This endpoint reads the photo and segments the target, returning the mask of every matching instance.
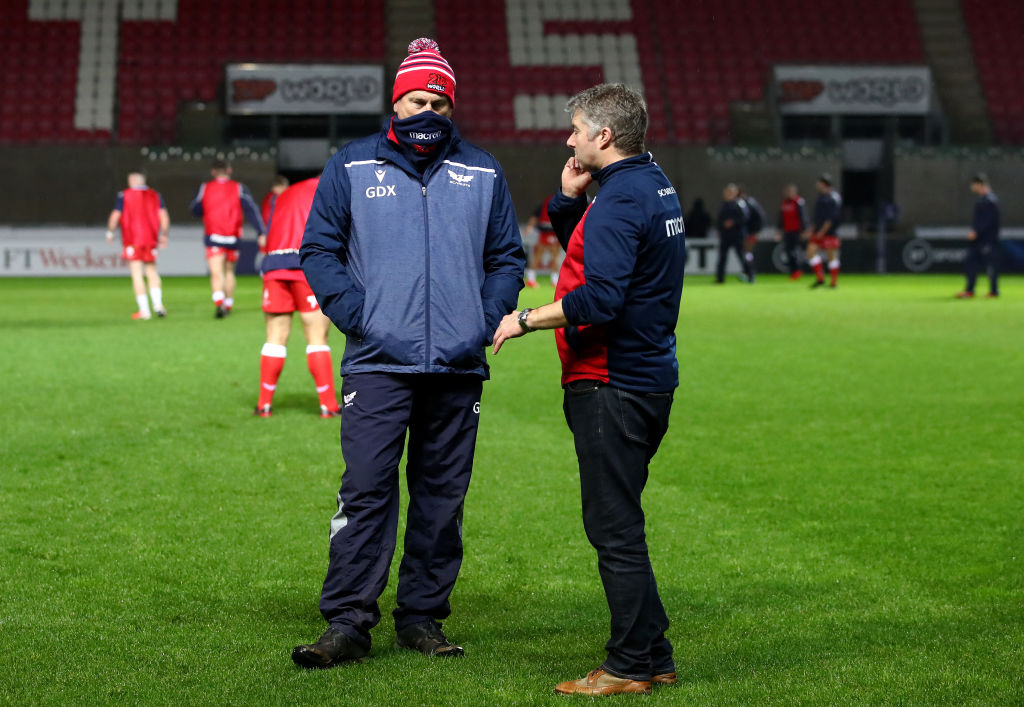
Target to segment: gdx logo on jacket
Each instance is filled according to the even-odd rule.
[[[315,196],[300,251],[301,265],[323,311],[347,337],[341,375],[362,372],[489,374],[484,350],[502,317],[515,308],[525,264],[517,222],[501,167],[491,155],[460,139],[457,132],[421,176],[388,135],[389,120],[377,135],[347,143],[327,164]],[[462,184],[471,180],[475,188],[467,189]]]

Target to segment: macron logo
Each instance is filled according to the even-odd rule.
[[[685,229],[683,217],[676,217],[678,218],[669,219],[665,221],[666,231],[667,238],[683,234]]]
[[[382,184],[384,178],[386,173],[385,169],[378,169],[374,171],[379,184]]]
[[[353,402],[357,394],[357,390],[351,393],[343,396],[344,407],[348,407],[354,404]]]

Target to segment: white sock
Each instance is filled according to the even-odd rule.
[[[753,262],[753,253],[747,253],[745,255],[745,259],[749,262]]]
[[[277,358],[287,358],[287,350],[286,346],[274,344],[268,342],[263,344],[260,355]]]
[[[812,267],[821,263],[822,259],[819,255],[815,255],[810,259],[809,263]]]
[[[838,269],[840,266],[840,262],[838,258],[837,259],[831,260],[828,264],[829,269],[832,270]]]
[[[536,271],[533,269],[527,269],[526,274],[526,281],[536,281]]]
[[[162,288],[151,288],[149,292],[152,300],[154,310],[159,310],[163,309],[162,296]]]
[[[214,291],[211,296],[212,300],[215,304],[224,300],[226,294],[222,291]]]
[[[230,308],[233,307],[234,302],[233,298],[225,298],[223,303],[226,308]]]
[[[148,317],[152,316],[147,296],[146,294],[136,295],[138,310],[143,316]]]
[[[558,278],[558,273],[556,272],[552,272],[550,278],[553,286],[557,286]]]

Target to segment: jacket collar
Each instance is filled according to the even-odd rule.
[[[628,157],[617,161],[599,170],[592,172],[592,177],[601,185],[617,173],[628,169],[653,163],[653,155],[649,151],[641,154]]]
[[[420,178],[420,174],[407,159],[397,143],[391,138],[392,132],[392,122],[395,116],[393,113],[384,120],[378,138],[376,155],[378,159],[385,160],[394,164],[416,178]],[[422,176],[424,179],[436,169],[461,141],[460,135],[453,121],[451,139]]]

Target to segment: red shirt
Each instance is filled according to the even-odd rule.
[[[799,232],[804,229],[804,200],[799,197],[783,199],[780,208],[780,226],[782,231],[788,233]]]
[[[574,380],[598,380],[609,383],[608,354],[606,342],[606,327],[602,325],[581,325],[555,329],[555,337],[563,372],[561,382],[563,386]],[[570,292],[586,284],[584,265],[584,224],[591,208],[595,202],[591,201],[571,236],[559,274],[555,295],[555,301],[561,300]],[[566,338],[567,330],[574,339],[574,346],[570,346]]]
[[[553,230],[548,210],[548,206],[552,197],[548,196],[535,212],[534,215],[537,219],[537,228],[544,231],[549,231]]]
[[[160,226],[159,212],[162,207],[162,201],[159,193],[146,187],[128,189],[119,194],[118,205],[121,215],[120,225],[123,245],[130,246],[156,248]]]
[[[272,223],[267,236],[266,247],[266,255],[261,266],[265,279],[294,280],[305,280],[299,261],[299,252],[306,224],[319,181],[319,176],[296,183],[277,196],[274,206]]]
[[[242,187],[240,183],[227,178],[222,178],[209,181],[205,183],[202,196],[203,221],[206,234],[211,235],[215,234],[240,238],[242,234],[243,214],[241,206]]]

